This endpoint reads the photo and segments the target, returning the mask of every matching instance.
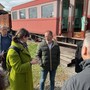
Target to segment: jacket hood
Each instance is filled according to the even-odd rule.
[[[12,41],[11,45],[13,45],[19,48],[24,48],[22,49],[26,48],[23,46],[26,46],[22,44],[18,42],[19,43],[17,43],[13,41]]]
[[[82,68],[83,69],[87,68],[85,67],[90,67],[90,59],[86,60],[85,60],[80,63],[80,65]]]
[[[29,55],[30,55],[29,51],[26,49],[25,48],[21,43],[16,43],[13,41],[12,40],[11,46],[15,46],[25,52]]]

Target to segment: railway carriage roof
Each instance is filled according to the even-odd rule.
[[[49,2],[58,1],[56,0],[34,0],[36,1],[32,1],[27,3],[22,4],[12,7],[11,11],[12,9],[12,11],[15,10],[16,10],[28,7],[33,6],[40,4],[46,3]]]

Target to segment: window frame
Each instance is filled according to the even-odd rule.
[[[19,10],[19,18],[22,19],[26,19],[26,9],[23,9]],[[24,11],[24,17],[21,16],[22,11]]]
[[[13,20],[17,20],[18,18],[17,11],[13,11],[12,14],[12,18]],[[16,16],[13,15],[17,14],[16,15]]]
[[[29,8],[28,11],[29,18],[37,18],[38,12],[37,11],[37,7],[33,7]],[[32,10],[31,12],[33,12],[33,8],[34,9],[36,9],[36,12],[34,13],[33,14],[37,13],[36,14],[36,16],[31,16],[30,13],[30,9]]]
[[[45,4],[47,5],[42,5],[41,8],[41,18],[53,18],[54,17],[53,12],[54,14],[54,4]],[[44,15],[43,11],[43,7],[44,7],[48,8],[46,7],[51,5],[52,7],[51,17],[50,15],[44,16],[43,13]],[[46,11],[46,13],[47,13],[47,12]]]

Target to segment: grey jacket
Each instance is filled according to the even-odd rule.
[[[81,64],[83,67],[82,66],[83,70],[83,71],[75,75],[65,82],[65,83],[62,88],[62,90],[90,90],[90,60],[84,60],[86,61],[82,61]]]
[[[36,56],[40,58],[41,62],[41,67],[46,70],[53,70],[57,69],[57,67],[60,63],[60,49],[58,44],[57,43],[53,41],[52,44],[51,50],[49,50],[49,48],[46,42],[47,41],[44,41],[40,43],[37,50],[37,55]]]

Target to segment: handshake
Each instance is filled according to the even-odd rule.
[[[33,58],[32,61],[29,62],[32,64],[36,64],[40,63],[40,59],[37,57],[35,58]]]

